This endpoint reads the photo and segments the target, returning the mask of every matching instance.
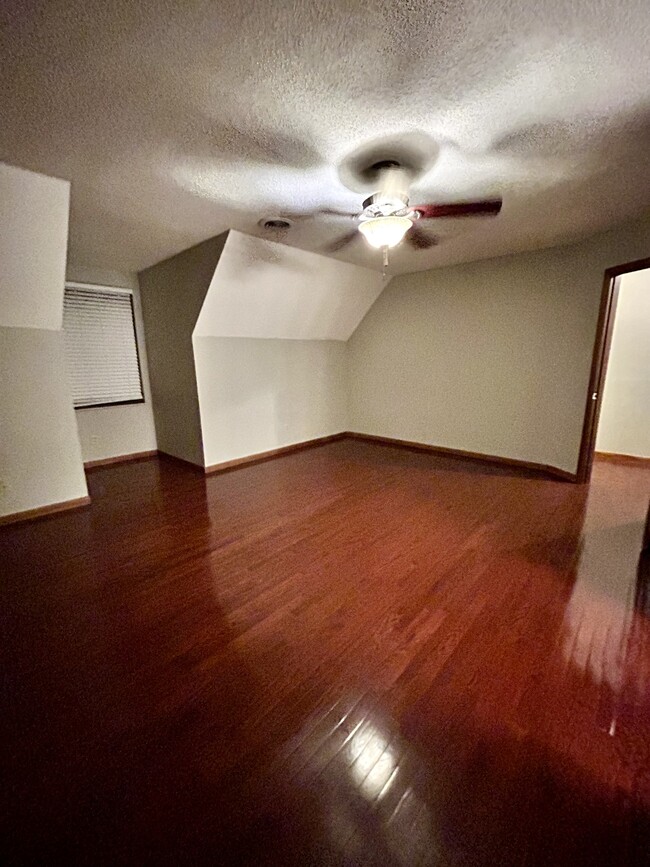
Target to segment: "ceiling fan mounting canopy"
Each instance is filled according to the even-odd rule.
[[[372,171],[379,172],[382,170],[387,168],[400,167],[401,163],[395,159],[384,159],[378,161],[374,163],[369,167],[368,171]]]

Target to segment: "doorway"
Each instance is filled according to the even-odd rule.
[[[585,414],[577,477],[579,483],[589,482],[595,452],[603,452],[624,459],[638,457],[650,458],[648,439],[650,435],[650,367],[648,360],[650,341],[650,259],[643,259],[608,269],[605,273]],[[611,377],[607,377],[611,358]]]

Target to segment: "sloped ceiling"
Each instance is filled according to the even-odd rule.
[[[195,336],[347,341],[385,285],[379,272],[324,257],[314,253],[230,231],[202,307],[194,332]]]
[[[349,189],[347,167],[353,155],[395,147],[418,151],[420,172],[412,191],[414,201],[445,201],[502,193],[506,205],[497,220],[446,221],[432,226],[442,243],[424,252],[399,247],[390,265],[396,273],[558,243],[601,228],[650,207],[650,64],[648,60],[650,18],[646,0],[404,0],[257,2],[252,0],[182,3],[171,0],[70,0],[44,3],[33,0],[5,0],[0,15],[3,86],[0,98],[0,159],[73,181],[69,258],[78,264],[139,270],[228,228],[255,234],[261,218],[290,213],[296,221],[287,235],[271,239],[318,252],[350,229],[349,218],[330,215],[310,216],[319,207],[358,212],[363,191]],[[359,240],[335,256],[379,269],[378,255]]]

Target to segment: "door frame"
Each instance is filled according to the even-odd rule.
[[[645,258],[605,269],[598,321],[594,345],[588,391],[586,398],[585,410],[576,480],[579,483],[587,483],[590,479],[595,450],[595,443],[600,413],[603,389],[611,345],[616,308],[620,285],[620,277],[625,274],[650,268],[650,258]]]

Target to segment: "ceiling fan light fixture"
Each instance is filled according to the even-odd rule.
[[[359,224],[359,230],[370,245],[376,248],[387,247],[391,248],[400,243],[412,225],[412,220],[404,216],[386,215],[365,220]]]

